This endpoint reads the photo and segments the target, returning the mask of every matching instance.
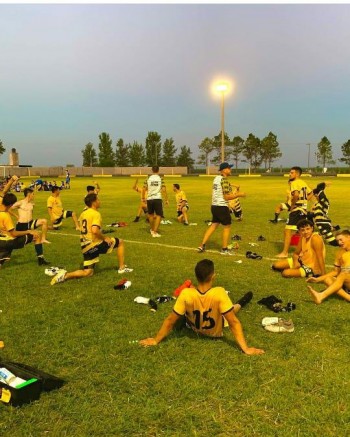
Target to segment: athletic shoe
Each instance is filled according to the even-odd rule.
[[[241,307],[242,309],[245,306],[251,301],[253,297],[253,293],[250,291],[249,291],[241,298],[237,301],[237,305],[238,303]]]
[[[242,240],[241,236],[240,236],[236,234],[237,235],[233,235],[231,238],[231,240],[235,241],[239,241]]]
[[[123,268],[119,268],[118,270],[118,274],[128,273],[133,272],[133,269],[129,268],[125,265]]]
[[[221,249],[221,251],[219,252],[221,255],[228,256],[232,256],[232,254],[226,247],[225,249]]]
[[[264,317],[261,322],[263,327],[268,326],[266,325],[270,325],[278,323],[279,319],[278,317]]]
[[[151,234],[153,238],[158,238],[162,236],[160,234],[156,232],[152,232],[152,234]]]
[[[58,267],[51,266],[50,268],[46,268],[45,270],[45,274],[52,277],[53,276],[55,276],[61,269]]]
[[[202,253],[205,252],[206,248],[205,249],[205,245],[202,245],[198,247],[197,250],[198,253]]]
[[[190,224],[187,222],[182,223],[186,226],[188,226]]]
[[[52,285],[54,285],[58,283],[64,282],[67,271],[63,269],[60,269],[57,274],[53,277],[50,283]]]
[[[266,241],[266,238],[264,236],[260,235],[257,239],[257,241]]]
[[[290,333],[294,332],[294,325],[292,321],[293,320],[288,320],[282,319],[280,318],[277,323],[269,325],[264,326],[265,330],[276,333]]]
[[[141,217],[136,216],[138,217],[134,217],[136,218],[132,221],[135,222],[139,222],[140,218]]]
[[[277,224],[278,221],[274,219],[270,219],[270,221],[269,219],[270,223]]]
[[[41,266],[45,265],[49,265],[51,264],[50,262],[45,260],[43,257],[44,256],[39,256],[38,259],[38,265]]]
[[[261,260],[262,258],[262,256],[257,254],[257,253],[249,251],[247,251],[246,254],[246,258]]]

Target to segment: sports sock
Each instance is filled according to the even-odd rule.
[[[253,294],[251,291],[249,291],[240,299],[236,302],[241,306],[242,309],[245,306],[252,300]]]
[[[41,243],[37,244],[35,244],[35,250],[38,257],[42,257],[43,255],[43,247]]]

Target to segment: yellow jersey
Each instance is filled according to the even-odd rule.
[[[92,233],[92,227],[96,226],[101,229],[102,223],[102,218],[100,213],[96,210],[92,208],[88,208],[82,212],[79,218],[80,227],[81,233],[80,242],[81,240],[81,248],[83,253],[90,249],[90,248],[95,246],[99,244],[103,241],[99,238],[96,238],[95,234]]]
[[[175,304],[173,310],[177,315],[185,315],[186,318],[193,330],[204,335],[212,337],[221,337],[223,334],[223,328],[224,324],[223,315],[233,309],[233,304],[223,287],[214,287],[203,293],[196,289],[192,288],[187,288],[182,291]]]
[[[55,220],[61,217],[63,213],[63,209],[61,200],[59,196],[58,197],[50,196],[47,201],[47,207],[50,208],[51,208],[53,217]]]

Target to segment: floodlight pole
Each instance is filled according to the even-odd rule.
[[[225,160],[225,149],[224,124],[224,97],[225,91],[222,91],[221,96],[222,94],[221,103],[221,162],[224,162]]]
[[[310,148],[311,144],[309,143],[305,144],[308,146],[308,167],[307,167],[309,171],[310,167]]]

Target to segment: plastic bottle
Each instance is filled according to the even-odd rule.
[[[16,376],[11,372],[8,369],[4,368],[0,368],[0,380],[4,381],[6,384],[10,385],[16,378]]]

